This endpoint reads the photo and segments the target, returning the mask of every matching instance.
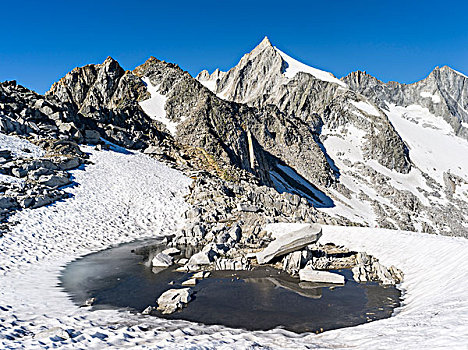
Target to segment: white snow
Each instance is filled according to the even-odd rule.
[[[412,105],[405,107],[388,104],[390,111],[387,116],[397,131],[402,137],[408,145],[410,157],[417,167],[427,173],[441,184],[443,184],[443,172],[449,171],[468,180],[468,141],[455,136],[452,128],[445,120],[430,113],[429,110],[418,105]]]
[[[348,87],[345,83],[335,77],[330,73],[307,65],[300,62],[289,56],[275,47],[275,50],[280,54],[283,59],[289,65],[284,73],[286,77],[290,78],[294,78],[297,73],[302,72],[309,74],[320,80],[329,82],[337,84],[343,87]]]
[[[465,262],[468,251],[467,239],[368,228],[324,227],[321,242],[333,242],[376,255],[386,265],[394,264],[405,272],[403,307],[399,308],[394,317],[354,327],[330,331],[319,335],[307,334],[299,335],[280,329],[263,332],[251,332],[219,326],[206,326],[185,321],[174,321],[132,314],[127,311],[107,310],[90,311],[85,308],[78,308],[58,286],[58,274],[65,264],[85,254],[137,238],[160,236],[173,233],[180,217],[187,207],[183,197],[187,192],[190,180],[181,174],[144,155],[109,151],[97,151],[87,148],[91,155],[92,164],[86,166],[85,170],[74,170],[73,175],[78,185],[67,189],[75,196],[46,207],[18,212],[10,220],[19,222],[0,241],[0,348],[13,348],[40,349],[48,347],[99,349],[127,348],[214,349],[253,348],[291,349],[310,348],[322,349],[337,348],[396,349],[447,347],[451,349],[464,349],[468,340],[468,300],[465,286],[468,275],[468,266]],[[56,337],[34,338],[34,334],[55,327],[55,334],[67,330],[74,336],[66,341]],[[279,228],[288,229],[284,224]],[[302,224],[292,224],[296,228]]]
[[[420,93],[420,96],[424,98],[431,98],[433,103],[440,103],[441,99],[440,96],[436,95],[426,91],[424,91]]]
[[[198,79],[199,82],[204,86],[210,90],[210,91],[215,92],[217,86],[216,85],[216,80],[210,80]]]
[[[37,158],[43,156],[45,152],[39,147],[33,144],[27,140],[13,136],[6,135],[0,132],[0,149],[7,149],[11,151],[14,156],[30,158]]]
[[[454,72],[466,78],[468,78],[468,76],[458,71],[451,68]]]
[[[105,341],[123,341],[127,323],[124,316],[108,311],[88,314],[85,310],[77,308],[57,286],[59,272],[66,263],[90,252],[97,251],[118,243],[130,241],[136,238],[151,237],[172,234],[182,214],[188,207],[183,198],[190,180],[181,174],[142,154],[120,153],[109,151],[98,152],[87,148],[92,154],[90,160],[95,164],[86,166],[86,170],[74,170],[73,175],[78,185],[67,189],[75,196],[69,199],[41,208],[17,212],[10,220],[20,222],[0,239],[0,307],[5,308],[0,310],[0,348],[11,347],[41,348],[39,341],[26,334],[25,338],[18,338],[16,343],[5,338],[23,327],[30,332],[37,333],[45,327],[59,326],[64,329],[71,328],[84,333],[79,338],[82,347],[99,348],[103,346],[103,342],[92,335],[101,329],[94,322],[108,327],[108,320],[121,320],[121,335],[112,335]]]
[[[379,116],[380,114],[376,108],[369,103],[364,101],[351,101],[351,102],[354,106],[362,111],[366,112],[368,114],[375,116]]]
[[[153,119],[158,121],[164,124],[172,135],[176,135],[176,130],[178,123],[174,122],[166,117],[165,105],[167,97],[159,92],[159,85],[157,86],[153,85],[148,77],[144,77],[142,80],[146,83],[148,91],[151,96],[149,99],[139,102],[140,106],[141,106],[145,113]]]

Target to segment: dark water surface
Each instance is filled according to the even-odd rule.
[[[333,271],[345,276],[347,283],[343,286],[335,286],[300,282],[283,272],[270,268],[263,267],[252,271],[218,271],[211,274],[210,278],[201,281],[193,288],[195,298],[182,310],[170,315],[162,315],[158,312],[153,312],[156,316],[169,319],[181,319],[208,324],[218,324],[230,327],[252,330],[266,330],[279,327],[299,333],[320,331],[352,326],[379,319],[390,317],[394,308],[400,305],[400,291],[392,286],[381,286],[376,283],[355,283],[350,270]],[[145,265],[148,255],[163,250],[165,246],[154,241],[129,243],[85,256],[67,265],[60,279],[61,285],[77,304],[81,305],[90,297],[97,298],[93,308],[127,308],[140,312],[150,305],[155,306],[157,298],[166,290],[181,287],[181,283],[189,278],[191,274],[175,272],[176,266],[155,273]],[[189,256],[193,253],[187,251],[182,254]]]

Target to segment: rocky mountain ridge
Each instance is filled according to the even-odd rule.
[[[251,203],[272,220],[291,217],[297,199],[286,199],[286,212],[270,210],[268,202],[283,201],[283,197],[261,195],[267,188],[304,198],[303,209],[310,208],[310,214],[301,214],[302,220],[366,225],[463,235],[467,234],[467,178],[464,167],[440,167],[422,163],[418,146],[411,143],[400,127],[406,122],[452,140],[450,133],[463,137],[464,110],[466,106],[466,83],[462,75],[444,67],[415,87],[381,82],[363,73],[353,73],[340,80],[330,74],[302,64],[275,48],[266,37],[251,53],[245,55],[236,66],[227,72],[200,73],[196,80],[176,65],[152,58],[132,71],[126,71],[110,56],[101,64],[76,68],[59,81],[42,97],[15,84],[13,95],[10,83],[2,83],[2,132],[35,138],[42,137],[80,143],[99,143],[101,138],[131,149],[138,149],[187,171],[205,170],[220,181],[205,178],[194,191],[204,188],[200,198],[212,198],[218,187],[234,188],[232,184],[242,183],[257,195],[233,200],[233,190],[221,191],[227,198],[199,201],[202,216],[215,208],[216,216],[231,220],[237,216],[229,216],[238,205]],[[260,216],[255,214],[253,219],[241,219],[246,230],[254,233],[252,223]],[[416,103],[423,109],[416,114],[411,108]]]
[[[396,105],[405,106],[416,104],[426,108],[432,113],[443,118],[452,127],[455,134],[463,138],[468,139],[468,97],[466,92],[468,89],[468,77],[446,66],[441,67],[437,67],[431,72],[427,78],[412,84],[403,84],[395,82],[384,83],[364,72],[359,71],[353,72],[342,79],[349,87],[370,99],[382,109],[388,109],[387,103],[391,103]]]
[[[410,85],[391,83],[385,84],[370,76],[360,72],[352,73],[338,82],[331,75],[300,63],[276,48],[265,38],[251,53],[244,55],[237,65],[227,72],[216,71],[211,75],[205,70],[196,78],[223,99],[239,102],[258,107],[274,105],[283,112],[302,120],[315,130],[316,140],[334,172],[337,179],[325,190],[333,200],[336,207],[327,211],[368,225],[435,232],[466,232],[466,216],[467,194],[465,185],[467,178],[463,165],[458,171],[459,195],[453,196],[443,179],[454,175],[455,164],[442,168],[433,161],[432,168],[425,162],[423,154],[432,154],[430,142],[423,140],[411,149],[412,143],[401,135],[414,139],[416,135],[405,135],[404,130],[397,130],[401,120],[411,120],[422,129],[416,133],[430,133],[429,129],[442,131],[430,136],[447,137],[457,145],[461,142],[466,150],[466,144],[454,136],[463,138],[467,89],[465,76],[447,67],[436,69],[426,80]],[[299,167],[294,169],[310,181],[315,181]],[[456,212],[454,220],[441,213]],[[403,111],[398,108],[410,108]]]

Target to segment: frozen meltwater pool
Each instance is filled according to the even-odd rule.
[[[376,320],[390,317],[395,307],[400,306],[400,291],[392,286],[382,286],[376,283],[358,283],[354,281],[350,270],[334,270],[346,277],[345,286],[304,283],[284,272],[268,267],[263,267],[250,271],[216,271],[193,287],[194,299],[183,309],[171,315],[163,315],[156,311],[151,315],[168,319],[181,319],[211,325],[215,324],[250,330],[269,330],[275,328],[282,328],[298,333],[323,331],[357,325]],[[182,288],[181,283],[189,278],[191,274],[176,272],[177,265],[154,274],[151,268],[145,265],[149,252],[157,252],[167,248],[160,242],[152,240],[129,243],[87,255],[67,265],[60,279],[60,284],[77,305],[81,305],[90,297],[96,298],[93,308],[98,309],[106,308],[129,309],[136,312],[142,312],[148,305],[156,306],[156,300],[165,291],[174,288]],[[193,252],[186,250],[181,255],[189,257]]]

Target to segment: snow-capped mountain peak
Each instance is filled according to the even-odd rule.
[[[251,52],[245,54],[240,60],[238,64],[227,72],[221,72],[217,70],[211,75],[206,71],[202,71],[197,77],[200,82],[223,99],[246,103],[259,96],[268,93],[272,90],[287,84],[291,81],[299,79],[297,75],[299,72],[306,73],[309,79],[327,83],[331,83],[346,88],[346,84],[328,72],[309,66],[291,57],[273,45],[266,36]]]
[[[335,83],[344,87],[348,87],[345,83],[335,77],[332,73],[321,70],[307,65],[291,57],[277,48],[278,47],[274,47],[276,51],[280,54],[283,60],[287,63],[287,67],[285,71],[284,70],[284,75],[289,78],[294,78],[297,73],[302,72],[309,74],[313,76],[317,79],[333,83]]]

